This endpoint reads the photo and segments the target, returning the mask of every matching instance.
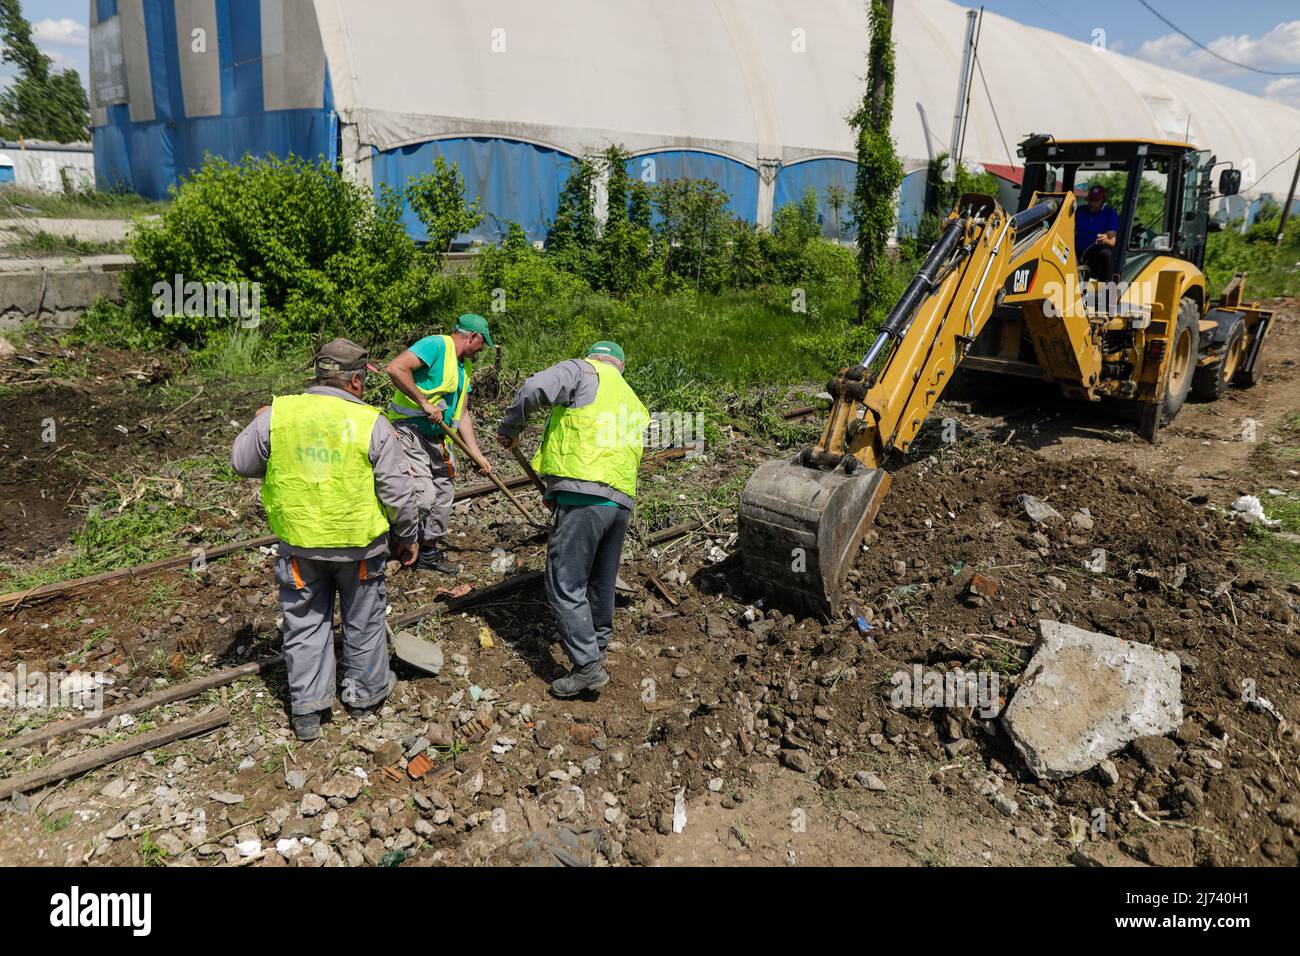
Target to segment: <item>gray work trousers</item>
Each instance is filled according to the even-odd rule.
[[[615,587],[623,541],[631,512],[625,508],[594,505],[572,506],[559,505],[554,511],[548,539],[545,581],[547,595],[554,614],[561,643],[574,665],[580,667],[600,660],[612,636]]]
[[[415,427],[399,423],[395,426],[415,482],[417,511],[419,518],[419,541],[421,546],[441,546],[441,539],[447,536],[454,495],[452,472],[445,457],[443,445],[419,432]]]
[[[283,617],[283,650],[288,676],[292,715],[310,714],[333,706],[335,698],[334,600],[338,595],[342,621],[343,703],[353,707],[366,707],[385,699],[390,673],[385,624],[386,593],[385,554],[362,561],[327,561],[285,556],[277,557],[275,568]]]

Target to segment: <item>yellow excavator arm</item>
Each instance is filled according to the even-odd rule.
[[[827,386],[833,402],[819,442],[789,460],[769,462],[759,467],[741,494],[740,547],[748,572],[785,602],[825,616],[838,604],[843,581],[855,552],[888,489],[889,477],[881,466],[892,451],[906,451],[999,301],[1014,298],[1029,303],[1031,334],[1046,341],[1059,378],[1095,384],[1097,377],[1096,330],[1077,302],[1067,300],[1075,286],[1059,280],[1076,268],[1072,246],[1073,196],[1053,195],[1012,216],[987,195],[963,195],[923,264],[885,320],[862,362],[842,370]],[[1036,328],[1039,319],[1053,328]]]

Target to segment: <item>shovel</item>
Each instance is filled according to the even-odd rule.
[[[541,530],[549,530],[548,525],[533,518],[518,499],[497,476],[494,471],[489,471],[486,476],[501,492],[505,494],[512,504],[530,525]],[[477,457],[472,453],[459,435],[438,418],[430,418],[454,444],[470,459],[477,461]]]
[[[536,473],[528,459],[522,452],[517,444],[513,444],[510,449],[514,457],[529,478],[545,499],[546,489],[545,484]]]

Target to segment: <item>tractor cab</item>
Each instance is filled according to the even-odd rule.
[[[1208,207],[1214,192],[1211,176],[1216,160],[1209,150],[1200,150],[1188,143],[1157,140],[1058,140],[1048,135],[1034,135],[1025,140],[1018,151],[1026,166],[1018,208],[1026,209],[1035,193],[1073,193],[1077,199],[1076,218],[1084,208],[1089,191],[1100,185],[1119,219],[1114,244],[1103,257],[1095,255],[1096,234],[1077,236],[1074,254],[1078,264],[1107,262],[1108,274],[1099,274],[1085,267],[1082,277],[1107,282],[1130,283],[1158,257],[1173,257],[1202,270],[1209,220]],[[1219,174],[1218,194],[1234,195],[1240,186],[1240,172],[1228,168]]]

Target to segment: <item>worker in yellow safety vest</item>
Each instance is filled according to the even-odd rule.
[[[443,549],[448,532],[454,489],[455,464],[443,428],[457,431],[472,455],[477,472],[486,475],[492,470],[479,448],[467,406],[471,383],[471,359],[485,347],[495,348],[487,320],[476,314],[460,315],[450,335],[431,335],[420,339],[392,360],[386,367],[395,389],[387,414],[404,448],[415,483],[419,523],[420,555],[415,568],[454,576],[461,569],[446,559]]]
[[[391,540],[396,541],[395,556],[408,567],[418,559],[415,492],[397,432],[379,410],[361,401],[367,372],[374,371],[363,348],[341,337],[325,345],[315,358],[315,385],[302,394],[276,397],[237,437],[230,453],[233,470],[245,478],[262,478],[261,496],[271,528],[279,540],[275,570],[283,619],[283,645],[288,678],[292,729],[302,741],[320,737],[321,719],[335,701],[334,603],[338,595],[342,619],[342,700],[354,713],[375,710],[392,693],[397,679],[390,668],[385,623],[386,599],[385,571]]]
[[[634,503],[645,432],[650,422],[649,413],[623,377],[625,357],[619,344],[603,340],[592,345],[585,358],[562,361],[528,378],[502,419],[496,438],[505,449],[514,447],[530,413],[545,406],[551,411],[533,467],[547,481],[546,500],[553,513],[547,548],[545,583],[559,638],[574,667],[551,684],[551,693],[564,699],[603,686],[610,680],[604,666],[613,629],[614,598],[623,541]]]

